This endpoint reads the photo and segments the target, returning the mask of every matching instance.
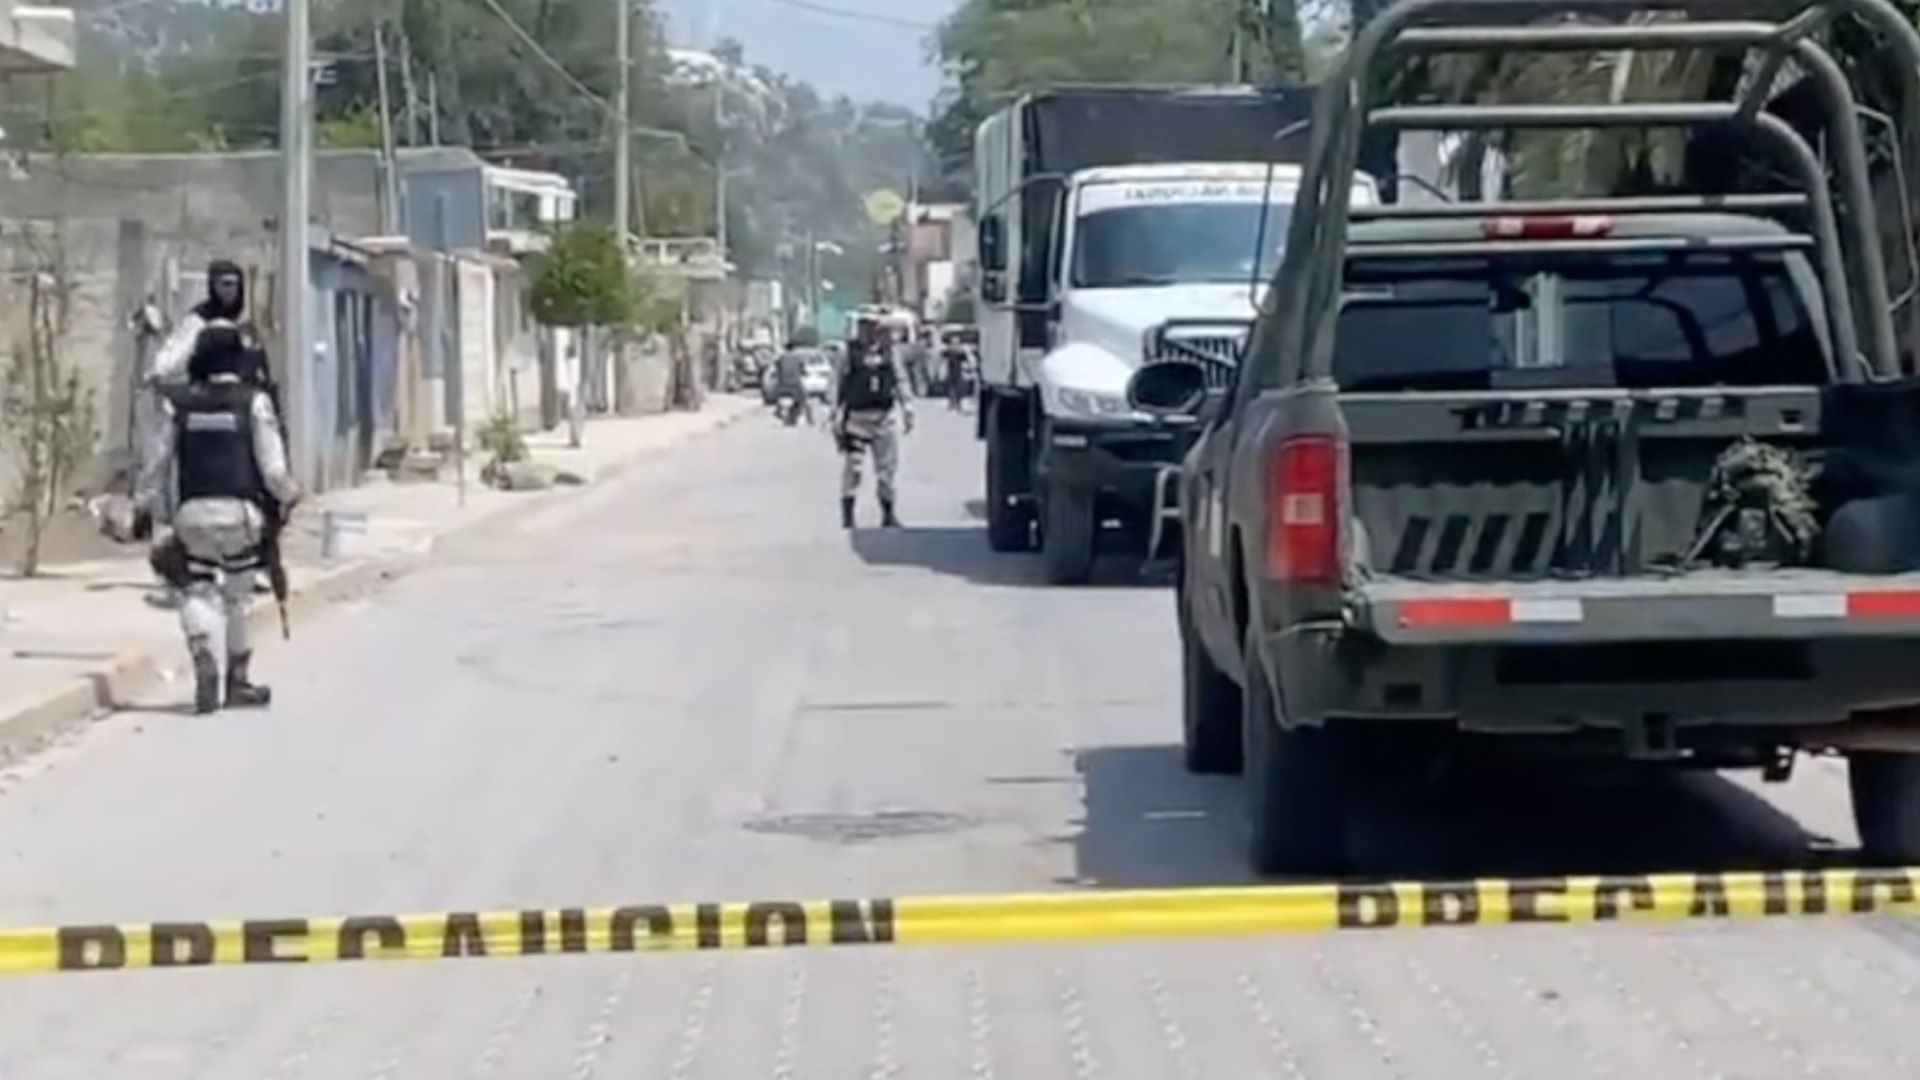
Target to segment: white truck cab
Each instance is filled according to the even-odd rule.
[[[1017,354],[1021,380],[1037,387],[1044,410],[1051,417],[1097,423],[1136,422],[1124,396],[1126,382],[1141,363],[1175,354],[1184,358],[1215,356],[1222,367],[1231,367],[1281,246],[1299,170],[1295,165],[1175,164],[1094,168],[1076,174],[1068,180],[1059,274],[1052,291],[1059,310],[1051,347]]]
[[[1299,165],[1275,160],[1275,137],[1304,100],[1233,87],[1203,90],[1065,91],[1023,99],[984,121],[976,136],[976,218],[980,223],[981,269],[976,317],[980,327],[981,436],[985,440],[988,538],[998,550],[1040,549],[1051,582],[1087,581],[1097,548],[1114,529],[1144,541],[1154,512],[1154,478],[1182,455],[1191,431],[1133,412],[1124,390],[1143,363],[1173,361],[1202,364],[1214,386],[1231,379],[1266,283],[1276,272],[1300,175]],[[1361,176],[1355,183],[1355,202],[1378,202],[1372,180]]]

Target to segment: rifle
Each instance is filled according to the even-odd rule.
[[[278,612],[283,641],[291,639],[288,607],[289,583],[281,547],[281,536],[289,516],[288,509],[269,493],[262,498],[262,509],[267,520],[262,534],[261,555]],[[281,406],[281,397],[264,349],[255,344],[249,351],[254,360],[253,378],[272,405],[280,435],[285,446],[287,422]]]

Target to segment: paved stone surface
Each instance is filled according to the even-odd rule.
[[[900,532],[835,528],[835,462],[823,434],[757,417],[503,528],[447,545],[442,566],[312,624],[260,662],[281,698],[272,713],[185,717],[170,692],[0,774],[0,921],[10,923],[1241,881],[1234,781],[1188,778],[1177,765],[1177,665],[1168,591],[1117,561],[1086,589],[1044,588],[1034,559],[989,554],[977,520],[978,452],[968,424],[933,410],[906,446]],[[5,983],[0,1019],[0,1077],[187,1077],[1011,1078],[1920,1076],[1920,937],[1909,923],[1838,921],[1487,929],[1242,940],[584,958],[16,978]],[[1360,806],[1370,865],[1383,874],[1455,874],[1780,865],[1845,859],[1850,843],[1841,769],[1815,761],[1786,786],[1643,778],[1510,777]]]
[[[49,565],[43,576],[26,580],[0,576],[0,760],[39,741],[39,728],[77,723],[95,711],[96,695],[85,685],[119,660],[152,658],[147,667],[172,668],[185,664],[175,614],[141,601],[155,593],[143,546],[116,547],[117,557]],[[300,508],[282,541],[296,593],[348,578],[372,564],[426,553],[440,536],[564,496],[493,491],[472,477],[463,493],[452,473],[441,483],[378,483],[326,493]],[[587,425],[582,447],[569,447],[566,429],[529,436],[529,450],[537,461],[590,478],[757,411],[757,402],[744,397],[716,395],[698,412],[596,420]],[[352,527],[341,532],[338,552],[322,559],[322,522],[329,511],[352,516]],[[23,716],[34,721],[25,734],[15,728]],[[469,460],[466,472],[477,475],[481,463]]]

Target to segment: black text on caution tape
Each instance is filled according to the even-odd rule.
[[[458,958],[652,950],[787,947],[892,943],[896,935],[893,902],[883,899],[811,902],[771,901],[739,904],[639,905],[608,909],[540,909],[504,912],[455,912],[409,916],[373,915],[331,919],[275,918],[226,923],[170,922],[62,926],[56,929],[57,968],[66,971],[224,964],[272,964],[395,958]]]
[[[1877,913],[1912,909],[1920,898],[1914,869],[1804,870],[1784,871],[1447,881],[1339,885],[1335,895],[1337,928],[1362,929],[1408,926],[1461,926],[1488,923],[1560,923],[1576,921],[1610,921],[1643,916],[1707,918]]]

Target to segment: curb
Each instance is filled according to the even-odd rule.
[[[443,542],[524,518],[611,479],[655,455],[726,428],[759,412],[751,407],[717,419],[707,426],[689,428],[675,437],[596,467],[591,484],[581,488],[558,488],[542,492],[523,502],[510,503],[434,534],[426,551],[371,559],[309,571],[307,581],[290,593],[288,604],[290,622],[315,615],[338,603],[371,595],[432,561],[433,554]],[[128,700],[160,680],[160,659],[145,648],[117,652],[107,663],[81,672],[61,687],[0,716],[0,766],[18,762],[81,724],[126,708]],[[257,638],[279,640],[277,607],[270,602],[253,606],[247,625]]]

